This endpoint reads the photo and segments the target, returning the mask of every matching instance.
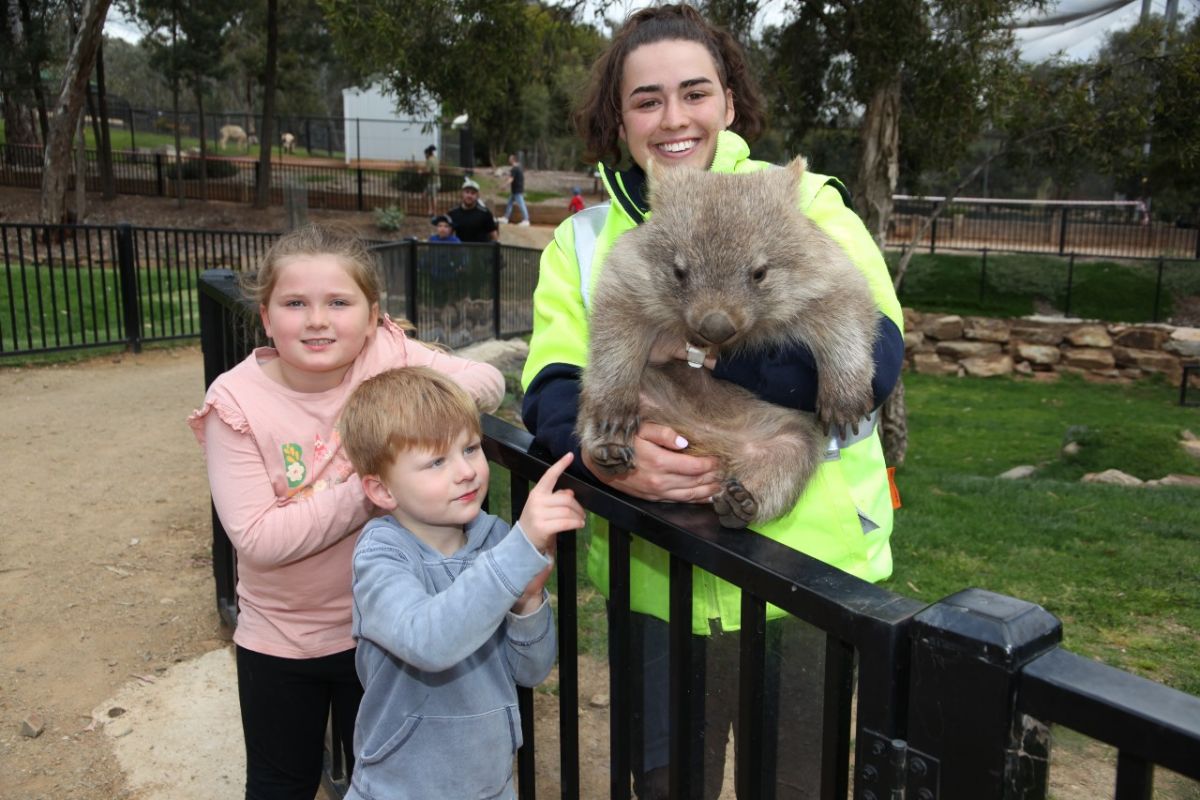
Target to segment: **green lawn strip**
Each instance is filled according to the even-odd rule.
[[[1164,260],[1161,290],[1157,288],[1159,263],[1155,260],[1130,260],[1118,261],[1077,258],[1072,268],[1067,258],[1049,255],[988,253],[985,272],[981,253],[966,253],[917,253],[912,259],[899,295],[903,304],[921,311],[1001,317],[1019,317],[1035,313],[1035,298],[1059,310],[1067,309],[1068,275],[1070,271],[1070,315],[1078,317],[1128,322],[1151,321],[1154,317],[1156,291],[1160,293],[1158,315],[1160,320],[1170,316],[1174,299],[1200,293],[1200,265],[1193,261]],[[900,254],[890,250],[886,256],[893,273]]]

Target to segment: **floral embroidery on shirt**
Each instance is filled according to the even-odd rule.
[[[330,450],[319,434],[317,434],[314,443],[313,454],[315,462],[319,464],[327,460],[331,454]]]
[[[289,489],[293,489],[301,485],[306,477],[307,471],[306,467],[302,460],[302,449],[298,444],[290,443],[282,445],[285,468],[285,473]]]

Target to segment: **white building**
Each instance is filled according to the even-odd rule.
[[[382,86],[374,85],[366,88],[343,89],[343,107],[346,163],[350,163],[360,158],[364,160],[407,160],[423,162],[425,148],[431,144],[437,146],[439,157],[442,153],[442,145],[438,105],[430,99],[426,101],[416,115],[402,115],[397,112],[394,96]]]

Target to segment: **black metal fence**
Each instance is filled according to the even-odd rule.
[[[397,208],[408,214],[425,215],[457,205],[461,195],[462,172],[443,168],[437,192],[429,193],[428,178],[417,169],[318,165],[288,161],[272,163],[270,204],[283,206],[286,191],[302,191],[309,208],[336,210],[367,211],[377,208]],[[184,153],[177,156],[161,152],[114,151],[114,183],[117,194],[165,197],[245,203],[254,202],[259,170],[257,159],[211,155],[202,160],[198,154]],[[41,147],[25,145],[0,145],[0,185],[40,188],[43,167]],[[86,189],[99,192],[102,188],[97,150],[86,150]],[[203,186],[199,178],[202,166],[206,172]],[[73,188],[76,175],[72,172],[69,185]]]
[[[0,224],[0,358],[119,345],[138,351],[145,343],[197,338],[201,334],[199,284],[202,271],[216,268],[232,274],[252,269],[279,234],[120,226],[49,226],[30,224]],[[539,251],[495,243],[484,245],[437,245],[409,240],[374,243],[386,281],[385,311],[414,321],[422,338],[457,346],[493,337],[519,335],[532,329],[531,295],[537,278]]]
[[[1151,220],[1130,203],[1046,202],[972,199],[952,201],[918,238],[916,246],[932,253],[941,250],[989,250],[1011,252],[1127,258],[1177,258],[1200,259],[1200,230]],[[904,247],[924,225],[940,199],[897,196],[887,232],[887,246]]]
[[[785,752],[780,758],[803,758],[816,769],[821,800],[854,799],[986,800],[1046,798],[1051,724],[1063,725],[1119,750],[1112,795],[1119,800],[1148,799],[1156,765],[1200,781],[1200,699],[1062,650],[1060,622],[1037,605],[983,590],[966,589],[930,606],[864,582],[757,534],[722,529],[704,507],[647,504],[569,475],[563,479],[586,509],[608,522],[611,590],[609,636],[611,798],[630,798],[629,768],[634,758],[635,642],[631,639],[629,550],[635,536],[669,552],[671,624],[669,639],[671,734],[670,796],[696,798],[703,762],[697,709],[710,689],[703,672],[680,667],[694,663],[696,643],[690,629],[693,568],[699,567],[742,588],[737,684],[736,781],[738,798],[774,798],[775,734],[763,720],[798,712],[808,698],[792,694],[772,698],[766,687],[766,603],[777,605],[817,629],[825,645],[822,712],[809,723],[819,731],[818,754]],[[558,544],[559,722],[557,751],[539,746],[530,690],[520,692],[525,745],[518,755],[519,792],[523,800],[535,798],[536,759],[555,760],[563,799],[580,797],[577,552],[574,537],[563,536]],[[208,383],[248,352],[244,305],[226,283],[203,279],[205,376]],[[511,506],[517,514],[551,459],[534,450],[529,434],[489,415],[483,422],[488,459],[511,474]],[[235,556],[214,512],[214,562],[218,607],[226,621],[236,619]],[[328,777],[335,788],[345,789],[335,762]]]

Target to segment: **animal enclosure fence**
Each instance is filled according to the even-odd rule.
[[[736,791],[741,799],[775,797],[771,777],[781,758],[804,758],[815,772],[816,795],[823,800],[905,798],[928,800],[1046,798],[1051,726],[1058,723],[1118,749],[1113,795],[1118,800],[1149,798],[1156,764],[1200,781],[1200,699],[1079,656],[1061,648],[1062,624],[1036,604],[978,589],[966,589],[932,604],[890,593],[754,533],[720,528],[710,510],[699,506],[651,504],[633,500],[586,480],[567,475],[563,480],[587,510],[607,523],[609,536],[610,797],[619,800],[630,798],[629,767],[640,754],[635,751],[636,647],[631,628],[629,552],[633,539],[642,538],[667,552],[671,616],[667,647],[670,670],[670,797],[696,798],[705,758],[699,734],[704,698],[714,688],[703,671],[682,668],[695,663],[697,643],[691,632],[691,602],[695,570],[705,570],[742,588],[736,676]],[[575,538],[564,535],[557,546],[557,602],[559,634],[558,747],[541,747],[530,689],[519,693],[525,744],[518,755],[519,797],[535,798],[537,759],[553,759],[562,798],[580,798],[579,581]],[[776,754],[776,732],[766,721],[798,712],[808,698],[768,691],[766,604],[777,605],[816,630],[825,650],[820,679],[814,682],[822,710],[809,723],[818,733],[813,751]],[[243,357],[254,343],[245,335],[251,310],[228,279],[212,273],[201,278],[206,384]],[[490,461],[510,474],[510,503],[516,515],[551,459],[535,447],[529,434],[491,416],[484,417],[484,448]],[[236,558],[214,510],[213,549],[218,610],[228,622],[236,622]],[[344,791],[344,773],[331,761],[330,786]]]
[[[201,333],[198,279],[205,269],[224,269],[229,276],[252,269],[279,234],[271,233],[136,227],[128,225],[92,226],[53,226],[0,223],[0,358],[121,345],[138,352],[145,343],[195,339]],[[456,347],[492,337],[519,335],[532,329],[532,293],[537,275],[539,251],[496,243],[476,245],[439,245],[409,240],[398,242],[373,242],[385,280],[384,310],[415,322],[420,336]]]

